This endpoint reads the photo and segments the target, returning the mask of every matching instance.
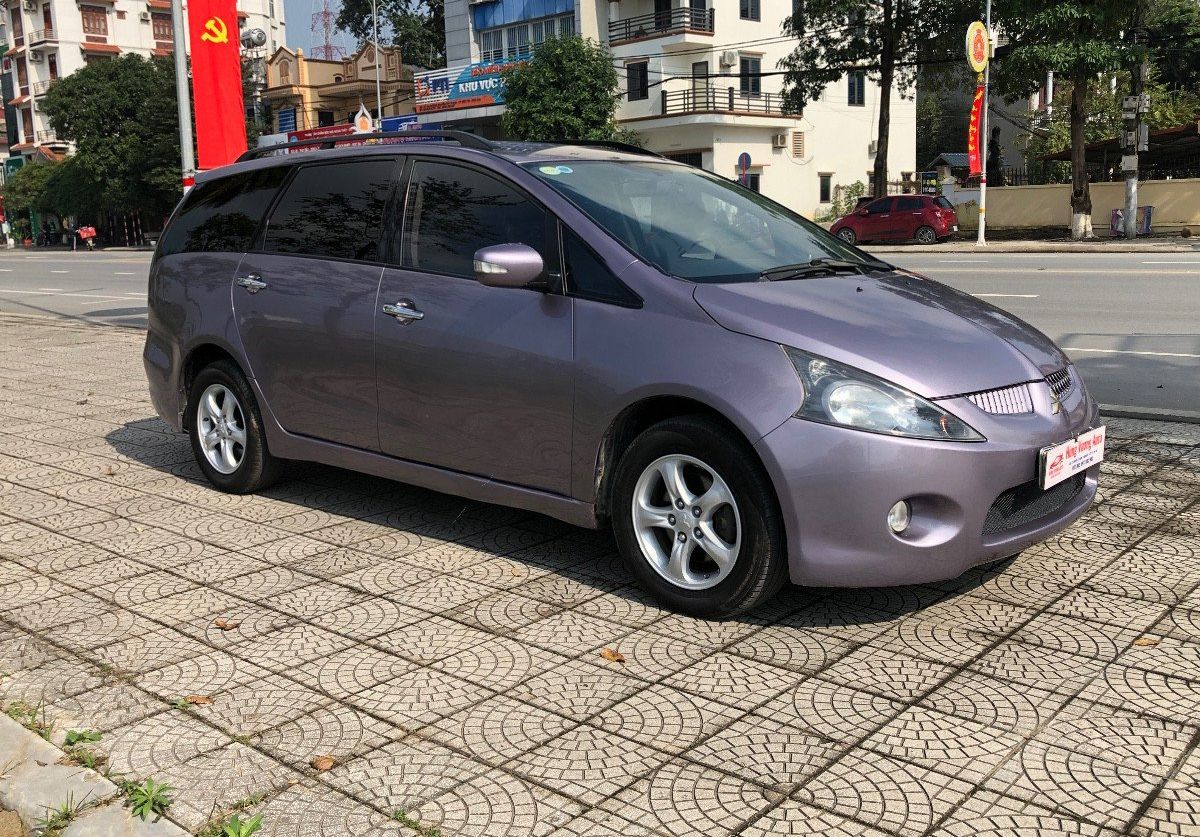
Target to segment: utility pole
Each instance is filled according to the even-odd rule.
[[[990,96],[990,77],[991,61],[994,51],[991,18],[991,0],[987,0],[985,8],[985,26],[987,41],[988,60],[984,70],[984,92],[981,117],[980,158],[982,162],[981,168],[977,246],[986,246],[986,202]]]
[[[171,0],[174,53],[174,62],[177,92],[178,115],[180,132],[182,179],[183,188],[185,195],[194,184],[195,170],[195,152],[193,142],[193,132],[187,50],[187,28],[181,0]]]
[[[1141,115],[1149,110],[1148,94],[1143,93],[1149,67],[1144,53],[1138,62],[1131,66],[1131,83],[1130,96],[1124,98],[1122,105],[1122,114],[1124,122],[1122,169],[1125,182],[1125,199],[1123,217],[1123,234],[1126,239],[1135,239],[1137,235],[1137,218],[1139,166],[1138,152],[1148,150],[1148,127],[1142,124]],[[1135,20],[1133,32],[1133,41],[1135,48],[1146,43],[1147,32],[1142,28],[1143,2],[1138,2],[1135,9]]]
[[[376,130],[382,130],[382,122],[383,118],[381,92],[381,64],[379,40],[377,0],[372,0],[373,38],[373,49],[375,56],[375,63],[376,77],[375,81],[377,102],[376,115]]]

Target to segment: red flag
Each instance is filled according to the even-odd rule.
[[[984,86],[978,85],[972,103],[968,137],[968,149],[969,175],[974,176],[982,173],[980,154],[980,127],[981,115],[984,98]]]
[[[236,0],[191,0],[188,10],[198,161],[199,169],[211,169],[231,163],[247,149]]]

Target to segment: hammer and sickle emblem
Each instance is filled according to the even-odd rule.
[[[226,23],[219,17],[215,16],[206,21],[204,27],[205,31],[201,34],[201,40],[216,44],[228,43],[228,35]]]

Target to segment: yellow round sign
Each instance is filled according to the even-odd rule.
[[[966,52],[969,64],[972,70],[978,73],[983,71],[988,63],[990,50],[990,41],[988,32],[983,22],[975,20],[968,28],[966,36]]]

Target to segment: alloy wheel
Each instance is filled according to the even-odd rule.
[[[226,386],[215,383],[206,388],[200,398],[197,410],[196,431],[202,451],[209,465],[222,474],[232,474],[240,467],[246,453],[246,423],[242,408],[233,392]]]
[[[652,462],[644,469],[635,486],[631,511],[634,531],[643,556],[655,571],[674,586],[690,590],[703,590],[716,586],[728,576],[738,557],[742,536],[742,524],[736,501],[724,479],[711,467],[697,458],[684,455],[666,455]]]

